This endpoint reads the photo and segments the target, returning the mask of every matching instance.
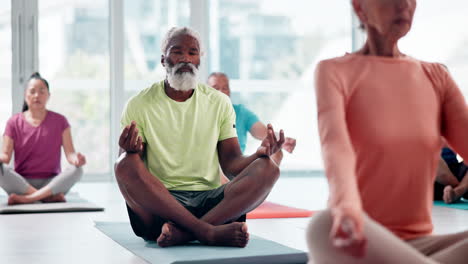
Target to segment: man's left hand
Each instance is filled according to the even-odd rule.
[[[261,157],[262,156],[267,156],[269,157],[281,149],[285,141],[284,132],[283,130],[280,130],[279,137],[279,141],[275,135],[275,133],[271,124],[267,124],[267,135],[263,140],[260,147],[258,148],[256,152],[257,156]]]

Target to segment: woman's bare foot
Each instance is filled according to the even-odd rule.
[[[57,193],[59,194],[52,195],[42,200],[42,202],[47,203],[65,202],[66,202],[65,195],[62,193]]]
[[[162,247],[166,247],[185,244],[193,240],[195,240],[194,236],[180,229],[173,224],[171,223],[165,223],[162,228],[161,233],[157,240],[158,245]]]
[[[462,195],[459,195],[456,190],[456,187],[455,190],[452,186],[448,185],[444,188],[443,197],[444,202],[448,204],[453,203],[460,199]]]
[[[19,195],[14,193],[10,195],[8,199],[8,205],[23,204],[31,203],[34,202],[33,200],[29,199],[27,195]]]

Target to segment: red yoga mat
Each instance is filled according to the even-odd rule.
[[[301,209],[296,208],[282,205],[271,202],[265,201],[258,207],[249,213],[247,215],[247,219],[256,219],[279,218],[287,218],[310,217],[314,212],[309,210]]]

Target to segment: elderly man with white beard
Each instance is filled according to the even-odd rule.
[[[272,125],[268,125],[268,135],[262,142],[256,153],[250,156],[243,156],[239,146],[235,125],[235,113],[228,97],[206,85],[196,82],[202,51],[199,35],[191,29],[184,27],[169,30],[161,46],[161,63],[165,67],[167,74],[165,79],[142,91],[128,101],[122,116],[121,122],[123,129],[119,142],[121,153],[115,167],[115,174],[121,192],[125,199],[130,220],[134,233],[143,239],[156,241],[162,247],[184,244],[195,239],[206,245],[244,247],[248,242],[249,236],[244,214],[254,209],[263,202],[273,187],[279,176],[278,166],[270,157],[281,149],[285,137],[282,130],[276,138]],[[226,175],[235,176],[231,182],[221,186],[219,176],[219,165]]]

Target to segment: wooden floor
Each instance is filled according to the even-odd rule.
[[[94,228],[94,221],[128,221],[124,202],[115,183],[81,183],[76,185],[73,190],[85,198],[107,209],[103,212],[71,213],[6,215],[0,215],[0,263],[28,264],[37,263],[147,263],[143,260],[134,255]],[[325,208],[328,193],[325,179],[321,177],[294,177],[280,179],[267,200],[306,209],[319,210]],[[302,250],[306,250],[304,234],[308,219],[304,218],[288,219],[249,220],[248,225],[250,233]],[[461,231],[468,228],[468,211],[435,207],[433,213],[435,232],[440,234]]]

